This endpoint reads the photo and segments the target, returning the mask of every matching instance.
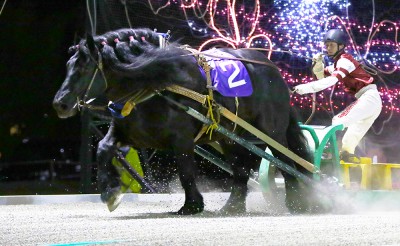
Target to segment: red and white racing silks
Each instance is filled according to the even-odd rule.
[[[371,76],[363,70],[360,63],[354,59],[351,55],[347,54],[342,54],[335,62],[334,64],[326,68],[329,74],[336,77],[339,81],[344,83],[345,91],[353,95],[355,95],[359,90],[373,82],[373,77]]]
[[[347,130],[342,139],[342,151],[347,151],[350,153],[354,153],[358,144],[379,115],[382,109],[382,103],[380,95],[375,84],[373,84],[373,77],[366,73],[358,62],[350,54],[342,54],[335,62],[332,66],[327,67],[326,70],[331,76],[327,77],[335,77],[336,82],[343,82],[346,92],[355,96],[357,100],[348,106],[331,120],[333,125],[343,124],[347,129]]]
[[[342,151],[347,151],[354,154],[355,149],[359,142],[369,129],[382,110],[382,103],[380,95],[375,84],[373,84],[373,77],[364,70],[359,62],[354,59],[351,55],[343,53],[335,59],[334,64],[325,68],[325,77],[316,81],[295,86],[295,91],[300,94],[314,93],[325,89],[334,85],[339,82],[343,82],[345,92],[355,96],[357,100],[332,119],[332,124],[335,125],[343,124],[347,130],[342,139]]]

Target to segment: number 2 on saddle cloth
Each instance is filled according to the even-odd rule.
[[[222,95],[228,97],[243,97],[252,95],[253,90],[250,78],[248,73],[245,67],[241,61],[235,60],[235,57],[227,53],[220,51],[216,49],[212,49],[204,52],[203,53],[208,64],[211,68],[210,73],[212,84],[212,89],[218,91]],[[204,77],[206,77],[204,70],[200,69]],[[207,57],[207,54],[212,55]]]

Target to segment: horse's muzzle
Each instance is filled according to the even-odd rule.
[[[68,118],[74,116],[77,112],[77,107],[75,107],[75,104],[69,104],[55,98],[53,101],[53,107],[57,113],[58,117],[61,118]]]

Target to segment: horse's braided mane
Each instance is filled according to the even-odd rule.
[[[159,39],[158,34],[151,30],[147,28],[140,28],[136,29],[121,29],[113,31],[108,32],[94,37],[95,45],[101,49],[105,45],[109,45],[117,49],[117,42],[125,42],[129,44],[134,53],[138,53],[138,50],[143,50],[143,48],[138,48],[141,46],[157,46],[159,43]],[[86,40],[84,39],[80,41],[79,45],[74,45],[69,48],[69,53],[73,54],[80,49],[83,49],[86,44]]]
[[[132,36],[132,38],[138,41],[145,41],[155,45],[158,44],[159,39],[158,38],[158,34],[151,30],[147,28],[140,28],[136,29],[121,29],[113,31],[108,32],[98,36],[94,37],[95,41],[97,45],[101,45],[101,43],[105,41],[107,44],[112,45],[115,41],[117,39],[120,41],[125,42],[129,42]]]
[[[97,48],[97,51],[91,50],[89,40],[82,39],[78,45],[73,46],[75,53],[78,51],[82,56],[86,58],[90,56],[95,59],[99,56],[104,64],[104,68],[108,72],[114,73],[114,75],[132,79],[127,81],[136,81],[128,86],[138,86],[139,83],[145,83],[146,88],[158,89],[163,87],[167,84],[177,80],[178,77],[186,76],[179,72],[183,64],[192,64],[195,60],[189,56],[181,56],[188,53],[178,47],[180,44],[170,43],[167,48],[160,48],[159,39],[160,34],[145,28],[141,29],[123,29],[112,31],[93,37],[94,44]],[[143,74],[147,75],[144,81],[137,81],[138,77],[142,78]],[[160,82],[159,76],[170,75]],[[127,91],[131,90],[126,86]]]
[[[171,63],[176,61],[183,53],[182,49],[177,49],[177,44],[169,44],[167,49],[159,48],[159,36],[160,34],[146,28],[140,29],[122,29],[105,33],[105,34],[94,37],[95,44],[98,48],[104,62],[108,68],[121,75],[129,77],[140,71],[145,67],[150,66],[154,68],[168,70],[173,66]]]

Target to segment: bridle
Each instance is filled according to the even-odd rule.
[[[91,90],[96,76],[99,70],[105,84],[105,88],[104,91],[108,89],[108,84],[103,68],[103,62],[102,57],[99,50],[97,50],[97,52],[98,60],[95,59],[89,51],[89,54],[90,60],[95,63],[96,67],[91,78],[89,85],[86,89],[84,94],[83,99],[80,99],[78,95],[77,99],[77,103],[78,111],[80,111],[83,107],[91,109],[104,109],[104,107],[100,106],[96,106],[89,104],[95,99],[88,99],[89,94]]]
[[[103,79],[105,86],[104,91],[106,91],[108,87],[108,82],[104,72],[103,60],[101,54],[99,50],[97,50],[98,59],[96,60],[90,52],[89,53],[90,60],[95,63],[96,67],[91,78],[89,85],[86,89],[82,100],[78,95],[77,100],[77,106],[79,112],[82,108],[86,108],[96,110],[106,110],[107,107],[109,107],[111,102],[107,105],[99,106],[90,104],[95,98],[90,99],[88,98],[98,72],[100,72],[101,76]],[[134,92],[131,92],[126,95],[113,103],[125,102],[124,107],[121,111],[127,111],[126,115],[138,104],[145,101],[149,99],[157,93],[153,90],[148,89],[145,89]],[[107,45],[103,40],[102,45]]]

